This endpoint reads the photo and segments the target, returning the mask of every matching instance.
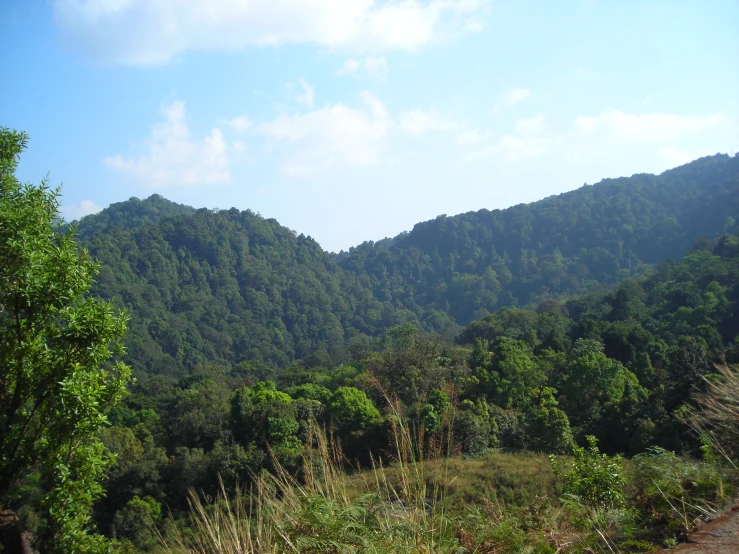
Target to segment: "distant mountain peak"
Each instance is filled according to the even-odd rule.
[[[86,239],[110,227],[116,227],[126,230],[130,230],[157,223],[167,218],[182,215],[188,215],[196,212],[195,208],[173,202],[156,193],[143,200],[136,197],[132,197],[125,201],[112,204],[98,213],[83,217],[80,221],[71,223],[77,225],[77,233],[79,237]]]

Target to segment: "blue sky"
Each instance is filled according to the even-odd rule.
[[[608,177],[663,171],[704,155],[739,150],[739,1],[653,1],[311,0],[0,0],[0,125],[27,131],[32,139],[19,169],[21,179],[38,183],[48,171],[52,184],[63,184],[62,213],[71,220],[132,196],[143,198],[155,193],[197,207],[251,209],[318,240],[324,248],[335,251],[411,229],[414,223],[437,216],[532,201]]]

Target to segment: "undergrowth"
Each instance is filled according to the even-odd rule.
[[[283,468],[273,457],[275,472],[255,475],[251,486],[230,497],[224,491],[214,500],[190,491],[191,514],[187,521],[171,521],[159,535],[163,554],[397,553],[502,554],[616,553],[647,552],[678,543],[687,531],[724,509],[735,493],[737,470],[731,461],[707,447],[705,460],[689,460],[655,447],[629,461],[602,455],[592,439],[587,448],[573,447],[574,457],[563,456],[549,461],[544,455],[489,453],[472,460],[449,456],[452,436],[441,437],[433,450],[428,448],[429,441],[395,410],[393,419],[394,453],[392,459],[373,459],[372,466],[361,471],[348,467],[339,447],[323,429],[313,426],[304,453],[300,480]]]

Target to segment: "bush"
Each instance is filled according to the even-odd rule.
[[[599,452],[597,445],[597,439],[593,436],[587,436],[588,448],[573,446],[574,463],[571,469],[564,475],[564,493],[575,498],[580,502],[591,508],[610,508],[619,506],[624,502],[623,489],[625,482],[622,469],[621,458],[617,456],[612,458]],[[561,474],[558,462],[552,457],[552,462],[556,473]]]

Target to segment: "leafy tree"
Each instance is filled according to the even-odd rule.
[[[162,517],[161,505],[152,497],[139,498],[139,496],[134,496],[124,507],[116,513],[114,523],[116,535],[129,540],[139,549],[149,549],[158,542],[153,531],[154,527]]]
[[[380,414],[370,398],[362,391],[353,387],[340,387],[332,395],[329,405],[329,413],[331,417],[340,429],[352,431],[363,431],[380,419]]]
[[[532,438],[532,449],[548,452],[567,453],[572,447],[573,439],[568,416],[557,407],[557,402],[555,398],[556,390],[550,387],[543,387],[539,394],[539,400],[537,405],[532,406],[530,413],[531,421],[529,427],[529,433]]]
[[[106,412],[121,399],[130,376],[130,369],[123,363],[109,361],[124,354],[122,343],[128,318],[116,313],[110,303],[91,298],[87,293],[99,268],[86,251],[79,251],[73,240],[73,232],[58,233],[58,192],[50,189],[45,179],[40,186],[23,185],[13,176],[17,161],[27,142],[27,135],[0,128],[0,369],[0,506],[15,509],[13,498],[24,478],[37,471],[41,476],[46,493],[41,507],[48,522],[38,540],[43,552],[80,552],[104,550],[107,542],[100,536],[88,534],[90,511],[95,500],[103,494],[99,481],[110,461],[97,435],[106,423]]]
[[[296,418],[296,408],[291,397],[286,393],[276,390],[275,383],[271,381],[257,383],[252,387],[242,387],[237,390],[231,400],[230,427],[235,438],[244,445],[253,444],[259,448],[271,447],[281,463],[288,464],[296,461],[300,451],[301,443],[297,436],[299,429],[299,423]]]

